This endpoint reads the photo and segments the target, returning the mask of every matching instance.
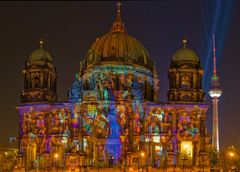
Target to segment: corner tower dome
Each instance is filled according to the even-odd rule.
[[[203,70],[199,59],[196,53],[191,49],[186,47],[186,45],[187,41],[185,37],[182,41],[183,43],[183,48],[181,48],[175,52],[171,61],[170,67],[168,71],[169,85],[168,97],[168,101],[172,103],[179,102],[186,104],[184,103],[200,103],[204,102],[204,94],[205,94],[202,88],[202,84]]]
[[[96,41],[91,45],[86,54],[84,61],[84,68],[86,69],[90,68],[95,65],[102,63],[103,64],[125,64],[141,66],[153,71],[153,63],[150,59],[147,51],[140,41],[137,40],[133,37],[128,34],[121,19],[120,2],[117,2],[117,13],[115,21],[110,32],[96,39]]]
[[[34,50],[30,55],[28,59],[29,62],[40,61],[48,61],[52,62],[52,58],[48,51],[46,51],[43,47],[43,40],[40,40],[39,42],[40,46],[39,48]]]
[[[22,72],[24,76],[24,88],[21,95],[21,103],[31,103],[56,102],[57,100],[57,77],[56,68],[55,68],[53,63],[52,58],[48,52],[44,49],[43,48],[43,40],[39,40],[40,46],[41,47],[35,50],[34,50],[26,60],[25,66]]]
[[[172,61],[178,62],[182,61],[197,62],[199,61],[199,59],[197,55],[194,50],[186,47],[186,46],[187,41],[185,37],[182,41],[183,43],[183,48],[178,49],[174,54],[172,58]]]

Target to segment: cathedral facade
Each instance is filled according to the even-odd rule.
[[[56,89],[57,85],[57,73],[51,56],[43,46],[43,41],[40,41],[40,48],[33,51],[27,59],[23,72],[24,78],[24,89],[21,94],[21,102],[17,109],[19,113],[20,125],[19,141],[20,139],[18,161],[16,169],[27,169],[52,170],[61,169],[67,171],[74,171],[89,170],[95,167],[102,168],[113,168],[117,166],[126,171],[149,170],[160,168],[168,170],[183,171],[207,170],[209,166],[209,160],[206,154],[209,143],[206,126],[206,113],[208,106],[204,99],[204,93],[202,85],[203,70],[198,56],[191,48],[187,48],[187,40],[183,38],[183,46],[175,52],[172,58],[168,73],[169,82],[168,101],[163,103],[158,99],[159,83],[155,65],[142,43],[127,33],[120,14],[120,5],[118,5],[116,18],[110,31],[97,39],[89,48],[84,58],[80,63],[80,69],[68,91],[68,102],[58,102]]]

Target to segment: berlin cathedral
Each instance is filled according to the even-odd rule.
[[[128,34],[121,18],[120,4],[118,2],[115,20],[109,32],[99,37],[93,42],[80,63],[80,68],[72,84],[67,91],[69,99],[63,102],[57,102],[57,71],[54,65],[54,60],[45,48],[41,39],[40,47],[32,52],[26,59],[25,66],[22,72],[24,79],[24,88],[21,93],[21,102],[17,108],[19,115],[19,152],[16,169],[28,171],[43,170],[54,171],[58,170],[67,171],[89,171],[96,169],[103,171],[110,168],[114,171],[156,171],[156,169],[162,169],[166,171],[204,171],[209,171],[209,158],[206,153],[211,141],[206,128],[206,113],[209,106],[204,99],[205,94],[202,87],[203,70],[198,56],[195,51],[187,46],[187,40],[183,38],[181,47],[172,55],[168,72],[169,86],[166,103],[158,99],[159,83],[155,65],[143,44],[135,38]]]

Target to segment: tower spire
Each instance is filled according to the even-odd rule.
[[[117,8],[117,12],[115,22],[113,24],[112,31],[115,32],[124,32],[125,30],[124,24],[121,19],[121,4],[119,0],[118,0],[116,4]]]
[[[213,75],[211,79],[212,81],[211,87],[208,93],[212,97],[213,109],[213,116],[212,133],[212,144],[213,148],[215,148],[218,152],[219,150],[219,126],[218,119],[219,121],[218,114],[218,98],[222,95],[222,91],[220,87],[219,78],[217,75],[216,64],[216,49],[215,36],[213,33],[213,60],[214,66],[213,71]]]
[[[217,76],[216,62],[216,45],[215,38],[215,34],[213,34],[213,61],[214,67],[213,72],[213,76]]]

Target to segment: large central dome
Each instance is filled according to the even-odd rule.
[[[137,40],[126,32],[123,22],[121,21],[120,10],[120,6],[118,6],[117,14],[116,19],[110,32],[96,39],[96,41],[92,44],[88,50],[84,60],[84,68],[90,68],[95,65],[102,64],[118,64],[135,65],[144,67],[152,71],[153,69],[153,63],[150,59],[147,51],[140,41]]]

